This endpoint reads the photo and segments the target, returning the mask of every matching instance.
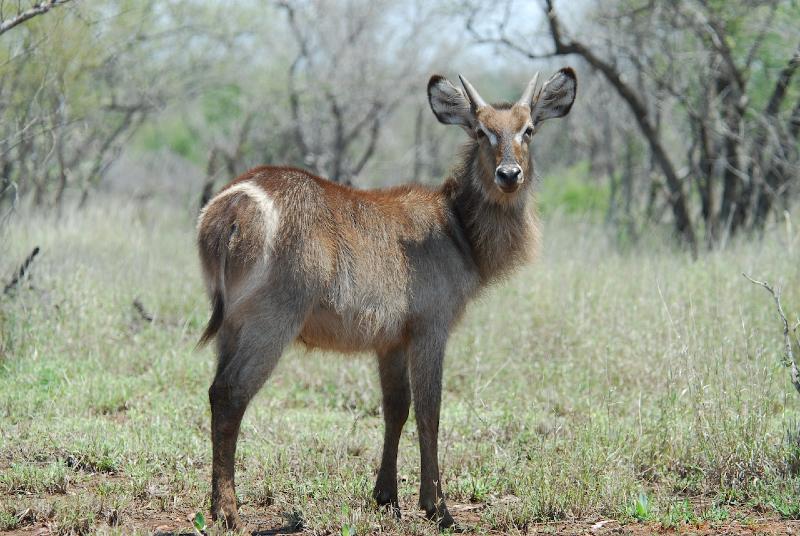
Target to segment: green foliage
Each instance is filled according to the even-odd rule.
[[[197,164],[203,164],[206,156],[202,142],[197,133],[191,130],[181,117],[169,117],[159,122],[150,124],[143,128],[137,137],[142,150],[159,151],[165,148]]]
[[[761,38],[761,43],[752,69],[747,91],[751,113],[757,113],[764,109],[774,89],[778,72],[785,67],[796,50],[797,44],[786,37],[779,29],[783,27],[792,28],[800,18],[800,3],[793,1],[776,2],[774,6],[768,3],[754,5],[718,0],[709,4],[712,12],[724,22],[724,29],[728,38],[727,43],[730,47],[735,62],[741,67],[745,65],[754,43],[759,36],[763,24],[768,24],[772,31],[767,31]],[[794,83],[789,88],[790,98],[786,99],[785,108],[789,108],[800,94]]]
[[[702,518],[713,523],[718,523],[726,521],[730,518],[730,512],[727,508],[716,505],[713,505],[712,507],[702,514]]]
[[[348,519],[350,516],[350,508],[346,505],[342,505],[342,516],[346,521],[342,525],[340,531],[340,536],[356,536],[356,532],[354,527],[349,523]]]
[[[98,183],[108,167],[120,153],[130,132],[135,131],[159,99],[159,77],[154,73],[164,66],[152,58],[169,58],[170,54],[152,55],[146,39],[139,40],[137,48],[131,45],[143,25],[155,31],[163,21],[150,3],[110,0],[105,2],[71,3],[35,18],[5,34],[0,42],[0,90],[4,101],[0,109],[0,164],[4,172],[0,182],[0,203],[6,202],[17,194],[23,198],[31,194],[36,205],[63,204],[66,191],[87,192]],[[131,53],[132,48],[148,57],[148,61],[142,61]]]
[[[541,188],[537,198],[540,209],[543,215],[548,215],[560,211],[567,214],[587,216],[596,219],[602,217],[608,209],[609,195],[607,184],[598,184],[596,178],[589,176],[588,161],[582,161],[565,169],[550,172],[543,178]]]
[[[205,166],[209,148],[209,140],[203,137],[204,133],[230,138],[236,135],[235,128],[242,115],[242,91],[238,86],[227,84],[212,88],[200,95],[197,103],[186,105],[190,110],[186,113],[172,113],[163,115],[158,121],[151,122],[144,126],[136,137],[135,143],[141,150],[157,152],[166,149],[187,159],[200,166]],[[199,123],[191,118],[192,114],[199,114],[202,119]]]
[[[203,95],[201,101],[201,105],[206,122],[212,127],[218,127],[229,128],[232,121],[241,117],[242,113],[240,100],[242,96],[242,92],[239,86],[231,84],[227,84],[210,90]]]

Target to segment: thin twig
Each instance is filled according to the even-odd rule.
[[[3,293],[6,295],[16,288],[21,280],[22,280],[28,271],[30,265],[40,250],[38,246],[36,246],[21,265],[16,274],[9,283],[5,285]]]
[[[741,273],[744,277],[753,283],[761,286],[767,290],[772,296],[775,302],[778,313],[783,323],[783,328],[784,342],[785,346],[784,351],[787,364],[791,367],[791,380],[796,389],[800,394],[800,372],[794,357],[791,335],[797,328],[796,324],[791,330],[789,324],[781,303],[781,291],[780,286],[776,289],[764,281],[755,280],[745,273]]]

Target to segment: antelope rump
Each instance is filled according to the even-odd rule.
[[[198,223],[198,248],[213,312],[200,344],[216,339],[218,366],[209,393],[212,417],[212,517],[232,528],[240,526],[234,486],[234,460],[239,427],[248,404],[270,375],[286,347],[295,341],[308,347],[350,352],[373,351],[377,356],[382,391],[385,428],[382,459],[373,494],[378,504],[389,506],[399,515],[397,484],[397,445],[413,399],[419,438],[421,465],[419,505],[444,528],[454,524],[443,497],[437,451],[444,351],[450,332],[464,311],[467,302],[483,288],[506,275],[531,257],[539,237],[531,203],[534,169],[529,143],[543,121],[567,115],[574,101],[577,87],[574,70],[564,67],[539,88],[537,73],[517,102],[491,105],[462,77],[462,91],[440,75],[432,76],[427,87],[430,106],[441,123],[461,126],[470,138],[448,179],[438,188],[415,185],[364,191],[337,184],[298,168],[265,166],[250,170],[223,188],[202,210]]]

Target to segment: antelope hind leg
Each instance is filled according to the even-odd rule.
[[[237,442],[241,420],[250,401],[273,371],[284,349],[299,333],[303,316],[301,307],[276,308],[261,298],[256,306],[246,307],[247,311],[237,329],[233,322],[225,322],[218,336],[219,359],[215,378],[208,392],[211,408],[212,464],[212,482],[211,513],[213,521],[221,521],[229,529],[241,528],[235,492],[234,464]]]

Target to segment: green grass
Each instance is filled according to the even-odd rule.
[[[645,520],[669,527],[702,522],[723,523],[738,512],[798,519],[800,448],[797,441],[800,401],[781,362],[781,328],[767,294],[741,277],[742,273],[784,284],[784,306],[793,316],[800,306],[799,238],[776,228],[760,240],[736,242],[695,262],[666,246],[617,251],[603,229],[587,224],[559,221],[544,224],[544,245],[536,263],[475,302],[450,341],[447,355],[440,446],[444,484],[457,519],[467,510],[479,516],[469,524],[477,531],[523,532],[535,523],[610,518],[626,522]],[[20,216],[5,233],[0,272],[5,279],[34,245],[42,247],[29,280],[0,306],[0,530],[47,523],[58,533],[81,533],[101,527],[147,531],[164,524],[190,532],[195,512],[208,512],[210,460],[208,388],[214,367],[211,350],[193,351],[209,312],[195,257],[192,215],[183,207],[129,205],[111,200],[60,220]],[[416,514],[419,461],[413,419],[402,433],[400,462],[402,521],[375,510],[369,497],[380,454],[382,427],[376,365],[368,355],[353,359],[292,348],[246,414],[238,453],[237,480],[244,518],[269,529],[291,521],[312,532],[434,534],[437,530]],[[131,304],[137,297],[156,320],[144,322]]]

